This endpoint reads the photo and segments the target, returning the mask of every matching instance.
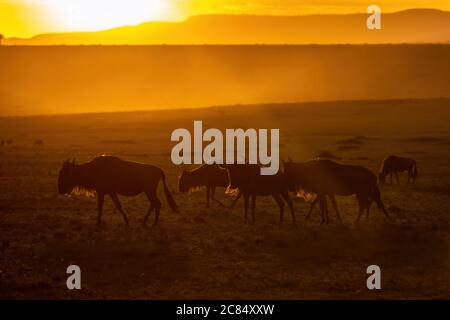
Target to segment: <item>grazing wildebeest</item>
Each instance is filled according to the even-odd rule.
[[[292,201],[289,196],[288,185],[284,173],[279,172],[275,175],[261,175],[260,172],[261,167],[256,164],[226,164],[220,166],[228,170],[230,183],[228,189],[229,190],[239,190],[239,194],[243,195],[245,202],[245,221],[247,219],[249,204],[249,200],[251,197],[251,207],[252,221],[255,222],[255,214],[256,196],[272,196],[278,204],[280,211],[280,224],[283,220],[284,216],[284,210],[285,202],[287,203],[290,209],[293,221],[296,223],[295,214]]]
[[[160,179],[162,181],[167,202],[174,212],[178,212],[178,208],[169,190],[166,185],[165,174],[160,168],[150,165],[127,161],[111,156],[99,156],[89,162],[82,164],[75,164],[75,160],[65,162],[59,174],[58,181],[59,194],[69,194],[76,188],[93,191],[97,192],[98,200],[98,216],[97,223],[101,224],[101,219],[104,200],[105,195],[109,195],[122,215],[126,225],[128,226],[128,220],[119,200],[118,195],[131,196],[135,196],[143,192],[146,194],[151,204],[143,223],[145,226],[152,211],[155,210],[154,226],[158,221],[161,205],[157,195],[157,189]]]
[[[368,169],[360,166],[346,165],[339,164],[330,160],[316,160],[303,163],[285,162],[285,174],[288,181],[290,191],[297,192],[300,188],[317,194],[321,204],[322,214],[322,222],[328,222],[328,215],[326,205],[326,196],[343,195],[343,196],[356,194],[359,205],[359,212],[355,223],[358,223],[363,212],[366,210],[366,218],[369,219],[369,211],[371,203],[375,202],[380,210],[382,210],[388,219],[388,215],[380,196],[380,192],[377,185],[377,177]],[[336,211],[338,206],[335,206]]]
[[[197,188],[205,186],[206,188],[206,204],[209,205],[210,203],[210,199],[214,200],[222,206],[225,207],[225,205],[217,199],[215,197],[215,193],[216,187],[228,187],[229,183],[228,171],[216,164],[205,164],[197,168],[189,171],[185,170],[183,172],[179,178],[179,188],[180,192],[189,192],[197,189]],[[238,199],[239,199],[240,195],[233,201],[232,208]]]
[[[416,163],[416,161],[412,159],[395,156],[388,156],[383,162],[381,170],[379,174],[379,178],[380,182],[385,183],[386,177],[390,174],[390,183],[392,184],[393,180],[391,179],[394,173],[398,184],[399,184],[399,180],[398,173],[401,172],[408,171],[408,183],[413,182],[417,178],[418,174]]]

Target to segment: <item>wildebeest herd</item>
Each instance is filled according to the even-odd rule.
[[[280,212],[280,224],[283,220],[285,204],[288,205],[294,224],[296,220],[293,203],[289,195],[290,192],[296,194],[300,192],[312,195],[313,201],[306,219],[310,217],[315,205],[319,203],[322,216],[321,224],[328,223],[327,196],[331,201],[339,221],[340,215],[334,196],[356,195],[359,206],[359,211],[355,223],[358,223],[364,212],[368,221],[371,204],[375,203],[388,219],[388,213],[382,201],[375,173],[362,166],[340,164],[333,161],[320,159],[299,163],[288,160],[284,165],[284,171],[280,171],[275,175],[260,175],[260,165],[250,164],[203,165],[193,170],[183,172],[179,178],[179,192],[188,192],[206,186],[206,202],[208,206],[211,199],[226,207],[223,203],[215,198],[216,187],[226,188],[226,193],[236,193],[231,209],[243,195],[245,206],[245,220],[247,221],[249,205],[253,223],[255,219],[256,196],[272,196],[278,205]],[[110,197],[121,214],[126,225],[130,224],[117,195],[134,196],[144,192],[151,204],[142,224],[146,225],[149,217],[155,211],[154,226],[158,223],[161,203],[157,195],[157,187],[162,180],[166,200],[173,212],[178,212],[179,210],[173,197],[167,186],[164,170],[154,166],[128,161],[112,156],[99,156],[86,163],[76,165],[75,160],[64,162],[58,177],[58,190],[60,194],[70,194],[74,189],[79,189],[96,192],[98,200],[98,213],[97,224],[101,223],[103,205],[106,194]],[[378,179],[385,184],[386,177],[394,175],[399,183],[398,173],[408,171],[408,183],[414,182],[418,175],[416,162],[411,159],[394,156],[389,156],[383,162]]]

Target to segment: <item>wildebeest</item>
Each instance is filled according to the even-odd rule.
[[[105,195],[109,195],[122,215],[125,223],[128,227],[128,220],[119,200],[118,195],[131,196],[136,196],[144,191],[150,202],[150,207],[143,223],[145,226],[152,211],[155,210],[154,226],[158,221],[161,205],[157,195],[157,189],[160,179],[162,181],[167,202],[174,212],[178,212],[178,208],[171,193],[167,187],[164,173],[162,169],[151,165],[122,160],[116,157],[110,156],[99,156],[89,162],[81,164],[75,164],[75,160],[65,162],[59,174],[58,181],[59,194],[70,194],[75,188],[79,188],[96,192],[98,197],[98,215],[97,224],[101,224],[101,219],[104,200]]]
[[[416,161],[412,159],[390,155],[383,161],[381,170],[379,174],[379,178],[380,182],[385,183],[386,178],[389,174],[390,178],[390,182],[392,185],[392,178],[393,174],[394,174],[399,185],[399,180],[398,173],[406,171],[408,172],[408,183],[413,182],[417,178],[418,174],[417,168]]]
[[[216,187],[222,187],[226,188],[229,184],[228,173],[226,169],[218,167],[220,166],[216,164],[207,165],[209,164],[205,164],[197,168],[189,171],[185,170],[182,173],[179,178],[179,188],[180,192],[188,192],[195,189],[199,187],[206,187],[206,204],[209,205],[211,199],[223,206],[225,206],[224,204],[215,198],[215,193]]]
[[[327,207],[323,207],[326,203],[326,196],[343,195],[343,196],[356,194],[359,205],[359,212],[355,223],[358,223],[363,212],[366,210],[367,221],[369,218],[369,211],[371,203],[375,202],[380,210],[382,210],[388,219],[388,214],[381,199],[376,176],[368,169],[360,166],[346,165],[339,164],[330,160],[314,160],[303,163],[285,162],[285,174],[289,184],[290,191],[295,191],[302,189],[318,194],[322,205],[322,220],[326,222],[328,221]]]
[[[245,220],[247,220],[249,204],[249,200],[251,197],[251,207],[252,221],[255,222],[255,214],[256,196],[272,196],[278,204],[280,211],[280,224],[283,220],[284,216],[284,210],[285,202],[287,203],[290,209],[293,221],[296,223],[295,214],[292,201],[289,196],[288,185],[284,173],[279,172],[275,175],[261,175],[260,171],[261,167],[256,164],[226,164],[220,166],[228,170],[230,183],[228,189],[229,190],[239,190],[239,193],[243,195],[245,202]]]

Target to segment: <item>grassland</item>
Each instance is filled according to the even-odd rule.
[[[449,156],[450,134],[450,99],[429,100],[357,101],[282,105],[232,106],[201,109],[146,112],[0,118],[0,136],[5,142],[0,149],[0,298],[82,298],[181,299],[204,298],[244,299],[363,298],[450,298],[450,216],[450,167]],[[170,132],[176,128],[191,128],[194,119],[202,119],[205,126],[222,128],[281,128],[281,158],[289,156],[298,161],[311,159],[321,152],[327,152],[341,159],[342,163],[358,163],[376,171],[385,155],[396,154],[417,159],[420,177],[415,185],[406,185],[404,175],[401,186],[381,186],[382,197],[392,216],[390,223],[374,208],[370,220],[354,227],[357,209],[354,197],[339,197],[338,201],[344,221],[340,226],[331,210],[331,225],[320,227],[318,211],[309,222],[302,221],[310,205],[298,199],[294,202],[300,225],[295,229],[287,215],[284,225],[278,225],[277,206],[271,198],[257,198],[257,220],[255,224],[244,224],[242,202],[232,211],[213,205],[206,207],[203,192],[188,195],[177,193],[177,177],[183,168],[172,165],[170,159]],[[171,214],[164,199],[160,225],[143,229],[140,224],[148,206],[145,196],[122,198],[132,226],[127,229],[109,199],[105,204],[104,225],[95,227],[96,201],[93,197],[58,195],[56,181],[62,162],[71,157],[82,163],[99,154],[112,154],[127,159],[159,165],[167,172],[169,184],[181,209],[181,214]],[[382,268],[382,291],[366,290],[366,267],[376,263]],[[66,267],[77,263],[82,269],[82,291],[66,290]],[[219,196],[224,201],[232,201],[221,189]]]

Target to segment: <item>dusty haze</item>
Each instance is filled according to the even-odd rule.
[[[450,90],[450,45],[347,45],[325,46],[142,46],[14,47],[0,47],[0,59],[2,66],[0,77],[0,115],[17,115],[116,111],[143,110],[240,104],[338,100],[412,98],[432,98],[449,96]]]

